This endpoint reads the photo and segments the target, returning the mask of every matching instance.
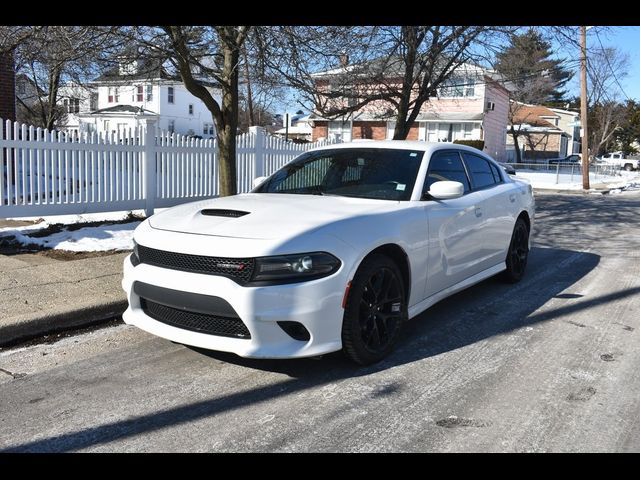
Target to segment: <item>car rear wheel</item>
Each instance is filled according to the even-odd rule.
[[[402,325],[407,318],[407,301],[401,273],[397,265],[389,257],[379,254],[374,254],[364,260],[352,280],[345,308],[342,331],[343,350],[350,359],[362,365],[367,365],[378,362],[392,351],[397,341]]]
[[[631,171],[633,170],[633,166],[630,164],[625,164],[624,169],[627,171]]]
[[[522,218],[518,218],[514,227],[510,244],[507,255],[506,262],[507,269],[504,273],[503,278],[510,283],[515,283],[521,280],[524,274],[528,258],[529,248],[529,231],[526,223]]]

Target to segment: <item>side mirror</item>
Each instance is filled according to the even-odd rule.
[[[252,187],[255,188],[257,187],[264,182],[267,178],[266,176],[259,176],[254,179],[252,183]]]
[[[454,181],[439,181],[432,184],[428,193],[432,198],[441,200],[450,199],[454,199],[463,196],[464,192],[464,187],[462,183]]]

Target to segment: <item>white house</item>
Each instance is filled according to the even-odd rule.
[[[97,90],[97,109],[78,114],[80,132],[115,132],[137,126],[142,118],[155,118],[160,128],[165,131],[210,138],[216,135],[212,116],[203,101],[189,93],[180,78],[169,74],[157,60],[137,60],[129,63],[122,63],[116,68],[100,76],[92,84]],[[216,99],[220,98],[219,92],[211,82],[206,87]]]
[[[283,120],[283,127],[274,132],[275,135],[283,137],[288,136],[289,139],[295,139],[311,141],[313,129],[311,123],[310,116],[301,111],[299,111],[294,114],[286,113],[282,116]]]
[[[59,89],[58,94],[59,104],[61,104],[66,114],[63,124],[59,125],[58,129],[68,133],[77,135],[80,130],[80,120],[79,115],[96,110],[98,99],[98,92],[96,88],[90,85],[80,85],[72,82],[62,85]]]
[[[559,117],[555,125],[566,133],[568,139],[567,144],[566,155],[570,155],[581,151],[580,136],[580,115],[578,112],[555,108],[551,108],[549,109]]]

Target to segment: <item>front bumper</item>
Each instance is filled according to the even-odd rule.
[[[155,335],[180,343],[208,349],[235,353],[243,357],[264,358],[294,358],[318,355],[342,349],[341,332],[343,313],[341,302],[348,280],[344,265],[331,276],[315,280],[292,284],[255,287],[244,287],[225,277],[172,270],[144,264],[134,267],[128,256],[124,261],[124,272],[122,286],[128,297],[129,305],[123,316],[124,321]],[[207,334],[176,327],[149,317],[142,308],[140,295],[135,291],[134,282],[192,294],[220,297],[229,304],[250,332],[250,338],[236,338]],[[311,338],[306,341],[296,340],[284,331],[276,322],[293,321],[301,323],[309,332]],[[185,310],[190,311],[189,305],[181,305]]]

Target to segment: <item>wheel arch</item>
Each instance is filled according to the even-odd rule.
[[[411,288],[411,270],[409,257],[403,248],[397,244],[393,243],[388,243],[379,246],[369,252],[362,258],[354,272],[354,274],[363,262],[373,254],[381,254],[386,256],[396,263],[401,272],[405,289],[406,301],[408,302],[410,298]]]

